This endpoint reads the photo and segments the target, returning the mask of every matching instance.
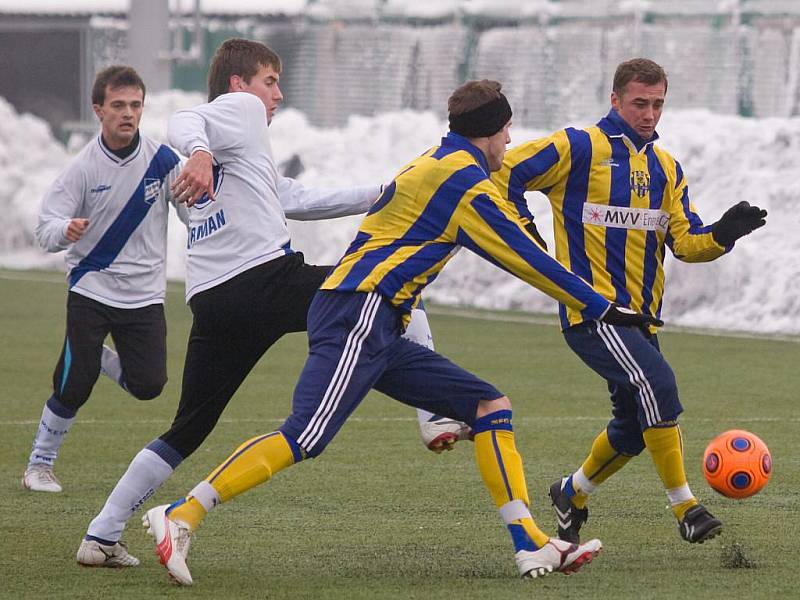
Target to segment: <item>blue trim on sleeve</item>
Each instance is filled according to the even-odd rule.
[[[137,228],[146,216],[155,200],[152,193],[157,182],[159,190],[165,178],[179,162],[177,155],[167,147],[161,144],[136,189],[119,214],[94,247],[71,271],[69,279],[69,288],[74,287],[87,272],[104,270],[114,261]]]

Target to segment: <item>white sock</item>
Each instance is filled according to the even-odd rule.
[[[43,464],[53,465],[56,459],[64,437],[74,421],[75,417],[64,418],[57,415],[45,404],[39,426],[34,439],[28,465]]]
[[[594,492],[597,486],[590,481],[584,474],[582,467],[580,467],[573,475],[573,487],[575,491],[587,495],[589,495]]]
[[[205,508],[206,512],[210,512],[214,508],[221,503],[221,499],[219,493],[215,490],[211,484],[204,480],[199,483],[191,490],[186,498],[193,497]]]
[[[144,448],[136,455],[125,473],[113,489],[101,511],[89,525],[87,535],[116,543],[121,537],[127,521],[158,489],[172,474],[173,468],[160,456],[148,448]]]
[[[690,500],[694,497],[687,483],[680,487],[667,490],[665,491],[672,507],[681,504]]]
[[[113,381],[125,389],[122,380],[122,366],[118,355],[114,350],[107,346],[103,345],[101,357],[101,373],[103,373]]]
[[[433,340],[426,312],[420,309],[413,309],[411,313],[411,320],[403,336],[404,337],[416,343],[427,347],[433,351],[434,348]],[[418,420],[421,425],[431,420],[436,415],[423,409],[418,408],[417,411]]]

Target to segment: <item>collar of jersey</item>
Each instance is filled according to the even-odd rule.
[[[490,172],[488,162],[483,152],[469,141],[466,137],[455,133],[451,131],[442,139],[441,146],[449,149],[452,148],[454,152],[458,150],[464,150],[471,154],[482,168],[488,177]]]
[[[638,153],[647,146],[654,143],[660,136],[655,131],[653,135],[649,140],[645,140],[638,135],[635,130],[628,125],[613,107],[606,116],[597,123],[598,127],[610,137],[626,137],[634,146]]]
[[[126,165],[135,159],[138,155],[141,149],[142,142],[140,134],[139,139],[136,149],[131,154],[123,159],[121,159],[117,156],[109,149],[105,145],[102,140],[102,133],[97,138],[98,145],[104,154],[112,161],[120,166]]]

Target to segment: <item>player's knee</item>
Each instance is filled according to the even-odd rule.
[[[476,418],[479,418],[497,411],[504,410],[511,410],[512,406],[510,400],[507,396],[503,396],[492,400],[481,400],[478,404],[476,412]]]
[[[607,427],[608,440],[614,450],[624,455],[631,456],[637,456],[645,449],[645,443],[640,429],[633,430],[633,429],[628,430],[612,426]]]
[[[154,399],[160,395],[166,383],[166,379],[159,381],[155,381],[125,382],[125,386],[129,393],[139,400],[145,401]]]

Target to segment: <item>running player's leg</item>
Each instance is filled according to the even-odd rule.
[[[601,546],[599,541],[593,540],[582,547],[553,540],[537,526],[530,512],[530,504],[521,456],[516,448],[510,400],[494,387],[429,349],[407,343],[397,348],[390,365],[375,385],[375,389],[403,402],[470,424],[475,434],[474,438],[477,465],[483,479],[511,535],[521,575],[535,577],[556,570],[571,572],[592,559]]]
[[[121,311],[116,315],[111,328],[111,333],[120,361],[120,376],[118,383],[138,400],[149,400],[158,397],[167,381],[166,346],[167,330],[163,304],[155,304],[146,307]]]
[[[65,435],[74,421],[78,410],[88,399],[99,374],[102,343],[109,330],[109,313],[114,310],[89,298],[70,292],[67,299],[66,333],[62,352],[53,375],[53,393],[45,404],[23,480],[23,486],[34,491],[60,492],[61,487],[52,470]]]
[[[181,397],[177,413],[169,430],[151,442],[137,454],[88,529],[87,539],[97,539],[106,543],[119,541],[127,521],[158,489],[180,463],[197,449],[213,429],[232,396],[267,349],[286,332],[304,327],[310,301],[327,272],[327,268],[300,268],[295,257],[288,257],[279,264],[268,264],[254,273],[248,272],[222,285],[197,295],[191,301],[194,318],[187,348]]]
[[[306,458],[319,456],[378,378],[390,359],[394,342],[400,341],[396,312],[377,294],[319,292],[309,312],[309,355],[295,390],[291,414],[278,430],[246,440],[184,498],[170,506],[162,506],[149,510],[143,521],[155,539],[162,563],[179,582],[187,584],[193,581],[185,564],[188,532],[197,528],[201,521],[213,508],[270,479],[278,472]]]
[[[625,464],[645,447],[649,450],[677,519],[682,521],[690,509],[698,504],[690,490],[685,475],[682,447],[677,419],[682,410],[673,373],[660,351],[656,339],[648,337],[638,329],[613,327],[605,324],[588,323],[566,330],[565,336],[569,345],[590,367],[608,380],[614,404],[614,418],[606,429],[598,435],[584,464],[571,476],[551,486],[551,496],[557,509],[568,509],[565,497],[580,509],[588,494]],[[560,534],[571,535],[560,527]],[[562,525],[570,518],[560,519]]]

